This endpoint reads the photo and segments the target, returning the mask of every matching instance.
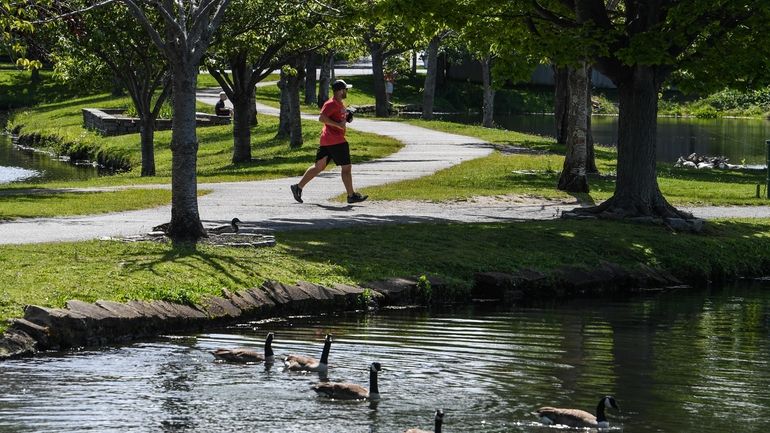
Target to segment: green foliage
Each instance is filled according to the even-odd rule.
[[[425,275],[421,275],[418,279],[416,288],[417,290],[418,296],[422,302],[427,304],[431,302],[433,296],[433,292],[431,284],[429,279]]]

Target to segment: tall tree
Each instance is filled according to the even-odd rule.
[[[142,176],[155,176],[154,145],[155,122],[169,93],[171,80],[166,61],[160,54],[144,31],[122,3],[112,3],[80,13],[69,15],[63,20],[52,22],[62,27],[56,48],[58,63],[57,68],[60,73],[66,68],[82,68],[84,64],[97,62],[105,65],[109,74],[119,80],[123,88],[127,89],[136,110],[140,125],[141,171]],[[75,61],[66,59],[66,57],[77,57]],[[156,25],[159,17],[154,17]],[[70,6],[79,6],[73,2]]]
[[[375,97],[375,111],[377,116],[384,117],[388,116],[389,110],[385,92],[384,69],[385,61],[389,58],[403,53],[413,48],[420,36],[419,29],[411,24],[404,16],[401,8],[394,8],[392,2],[388,0],[366,0],[349,5],[348,10],[352,21],[357,23],[357,30],[372,59],[372,73]]]
[[[770,3],[754,0],[719,1],[715,0],[687,0],[677,1],[661,0],[652,2],[628,1],[577,0],[569,3],[556,0],[531,2],[533,15],[532,25],[553,36],[545,44],[555,52],[565,52],[565,46],[587,52],[595,68],[611,79],[618,89],[619,101],[617,178],[613,197],[596,207],[577,211],[615,218],[647,216],[662,218],[680,217],[691,218],[689,214],[678,210],[668,203],[659,188],[656,173],[656,134],[658,93],[674,71],[680,70],[687,75],[728,85],[735,80],[767,80],[768,67],[754,68],[767,60],[755,60],[768,51],[768,38],[760,23],[770,18]],[[731,69],[722,75],[709,74],[716,69],[725,72],[726,63]]]
[[[197,196],[197,155],[198,145],[195,114],[197,73],[202,59],[223,17],[230,0],[201,0],[197,2],[175,2],[171,0],[164,0],[151,3],[163,19],[163,25],[155,24],[144,7],[146,3],[139,0],[122,0],[168,61],[173,75],[173,112],[171,149],[172,153],[172,201],[171,218],[168,234],[175,241],[187,241],[194,242],[206,235],[200,219]]]
[[[318,12],[321,6],[301,0],[284,0],[269,2],[250,0],[235,0],[228,11],[225,22],[216,37],[206,61],[207,67],[234,105],[233,122],[234,151],[232,159],[234,163],[251,161],[251,133],[253,98],[256,85],[276,69],[287,63],[291,59],[319,44],[317,36],[318,26],[326,17]]]
[[[579,65],[568,68],[568,87],[572,90],[568,102],[567,112],[566,153],[563,168],[558,181],[558,189],[570,192],[585,193],[589,191],[587,176],[587,125],[588,116],[587,111],[590,101],[587,102],[587,81],[591,78],[587,76],[588,66],[584,63]]]

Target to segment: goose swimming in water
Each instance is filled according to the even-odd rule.
[[[617,410],[619,410],[616,400],[611,396],[606,396],[601,398],[597,406],[595,416],[585,411],[577,409],[570,409],[547,407],[541,407],[532,413],[540,418],[540,423],[549,424],[564,425],[572,427],[585,428],[608,428],[609,424],[605,415],[605,407],[609,406]]]
[[[444,414],[442,409],[437,409],[435,413],[434,424],[434,431],[428,431],[416,428],[407,429],[402,433],[442,433],[442,428],[443,418]]]
[[[361,400],[365,399],[372,400],[379,400],[380,396],[378,386],[378,373],[381,369],[381,364],[377,362],[373,362],[370,366],[369,390],[357,384],[347,383],[322,382],[312,387],[319,395],[334,399],[345,400]]]
[[[217,360],[235,363],[253,363],[264,362],[271,365],[274,361],[274,355],[271,344],[275,335],[271,332],[267,334],[264,347],[264,354],[261,354],[254,350],[243,348],[228,349],[220,348],[210,352],[215,358]]]
[[[320,360],[318,360],[312,357],[300,355],[289,355],[285,357],[284,362],[286,369],[293,371],[303,371],[326,372],[328,368],[328,358],[333,335],[327,334],[325,340]]]
[[[207,229],[208,232],[213,233],[238,233],[239,229],[238,224],[242,222],[237,218],[233,218],[230,224],[223,225],[217,226]]]

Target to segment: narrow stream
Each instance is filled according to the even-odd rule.
[[[181,432],[241,431],[258,432],[399,432],[408,427],[431,429],[434,409],[444,407],[446,432],[543,432],[555,430],[536,424],[530,412],[543,404],[593,410],[600,396],[611,393],[618,399],[622,412],[608,411],[614,429],[630,432],[767,432],[770,425],[770,282],[740,284],[718,289],[681,291],[618,300],[580,300],[512,310],[480,306],[435,310],[388,310],[372,314],[302,317],[254,323],[214,333],[169,337],[124,347],[0,362],[0,432],[144,431]],[[260,348],[267,332],[275,332],[275,354],[300,353],[319,356],[325,332],[334,334],[328,379],[367,384],[367,364],[380,361],[385,369],[380,376],[380,403],[330,401],[316,397],[310,386],[318,381],[318,374],[292,374],[276,366],[216,364],[208,351],[218,347],[245,346]]]

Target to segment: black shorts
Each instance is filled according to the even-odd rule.
[[[328,158],[327,165],[331,159],[337,166],[342,166],[351,164],[349,145],[346,141],[342,143],[333,145],[319,147],[316,156],[316,161],[326,158]]]

